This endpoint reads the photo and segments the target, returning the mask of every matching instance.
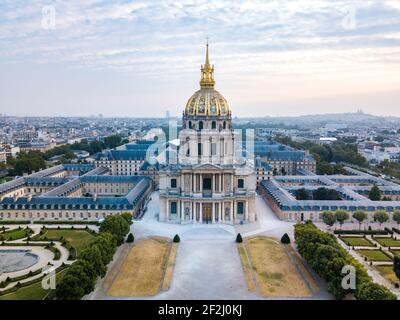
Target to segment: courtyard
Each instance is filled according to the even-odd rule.
[[[157,286],[161,286],[160,293],[144,297],[142,293],[134,292],[130,295],[123,294],[117,297],[113,295],[112,286],[112,282],[107,277],[98,283],[95,290],[85,298],[90,299],[184,299],[224,299],[286,299],[332,299],[322,281],[305,266],[293,260],[302,258],[298,256],[285,260],[288,272],[299,272],[296,278],[301,288],[288,294],[284,292],[280,295],[279,291],[274,295],[262,295],[258,292],[249,290],[235,238],[239,231],[244,238],[260,235],[279,239],[284,233],[288,233],[293,240],[293,223],[279,220],[272,211],[258,195],[256,199],[256,204],[259,217],[257,222],[235,226],[224,224],[178,224],[158,222],[159,205],[158,200],[158,194],[153,192],[146,213],[140,221],[136,221],[131,225],[131,230],[135,235],[135,244],[139,244],[142,239],[147,239],[151,237],[166,237],[172,239],[175,234],[179,234],[181,242],[177,245],[175,264],[171,271],[170,285],[164,286],[157,276]],[[115,280],[118,276],[119,270],[123,269],[129,252],[127,243],[116,254],[114,260],[108,270]],[[304,279],[304,274],[313,279],[315,291],[311,292]],[[157,259],[164,259],[165,254],[161,249]],[[136,268],[137,263],[129,263],[124,267]],[[307,272],[301,273],[297,268],[307,268]],[[290,274],[286,280],[289,284],[292,280]]]

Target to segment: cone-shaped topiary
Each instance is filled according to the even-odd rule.
[[[242,243],[243,241],[242,237],[240,233],[238,233],[236,238],[236,242],[238,243]]]
[[[286,244],[290,244],[291,240],[290,242],[290,238],[286,232],[282,237],[281,239],[281,243]]]
[[[180,242],[180,238],[178,234],[176,234],[173,239],[173,242],[178,243]]]
[[[134,241],[134,235],[131,233],[130,232],[127,238],[127,241],[125,242],[129,243],[133,243]]]

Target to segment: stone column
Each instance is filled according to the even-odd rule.
[[[199,220],[201,224],[202,222],[202,202],[200,202],[200,207],[199,210],[200,208],[199,216]]]
[[[237,204],[235,200],[233,202],[233,219],[236,220],[237,216],[236,218],[237,212]]]
[[[221,194],[222,190],[222,175],[220,172],[219,177],[219,191]]]
[[[203,190],[203,182],[202,184],[203,180],[202,174],[200,174],[200,191],[202,194]]]
[[[230,222],[233,223],[233,215],[234,207],[234,203],[235,202],[231,201],[230,214]]]
[[[219,223],[222,223],[222,214],[223,202],[220,202],[219,205]]]
[[[184,205],[184,201],[181,201],[181,221],[183,222],[185,218]]]
[[[215,203],[212,203],[212,223],[215,223]]]
[[[193,192],[195,192],[196,194],[197,190],[197,175],[196,172],[193,176],[194,181],[193,186],[194,184],[193,188]]]
[[[233,193],[234,191],[234,185],[233,172],[231,175],[231,191],[229,191]]]
[[[212,188],[212,192],[216,192],[217,191],[216,186],[216,179],[215,174],[212,174],[212,185],[213,183]]]
[[[247,199],[244,203],[244,211],[245,221],[248,221],[248,204]]]
[[[168,221],[170,216],[170,203],[167,199],[166,201],[166,221]]]

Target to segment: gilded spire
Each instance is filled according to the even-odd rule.
[[[208,40],[207,38],[206,51],[206,53],[205,64],[201,66],[201,77],[200,84],[201,88],[214,88],[215,82],[213,76],[214,70],[214,66],[211,66],[209,62],[209,61]]]

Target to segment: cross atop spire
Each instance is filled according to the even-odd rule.
[[[209,46],[208,42],[208,38],[207,36],[206,49],[206,53],[205,64],[201,66],[201,77],[200,84],[201,88],[214,88],[215,82],[213,76],[214,68],[215,67],[210,65],[209,58],[209,49],[208,51]]]

